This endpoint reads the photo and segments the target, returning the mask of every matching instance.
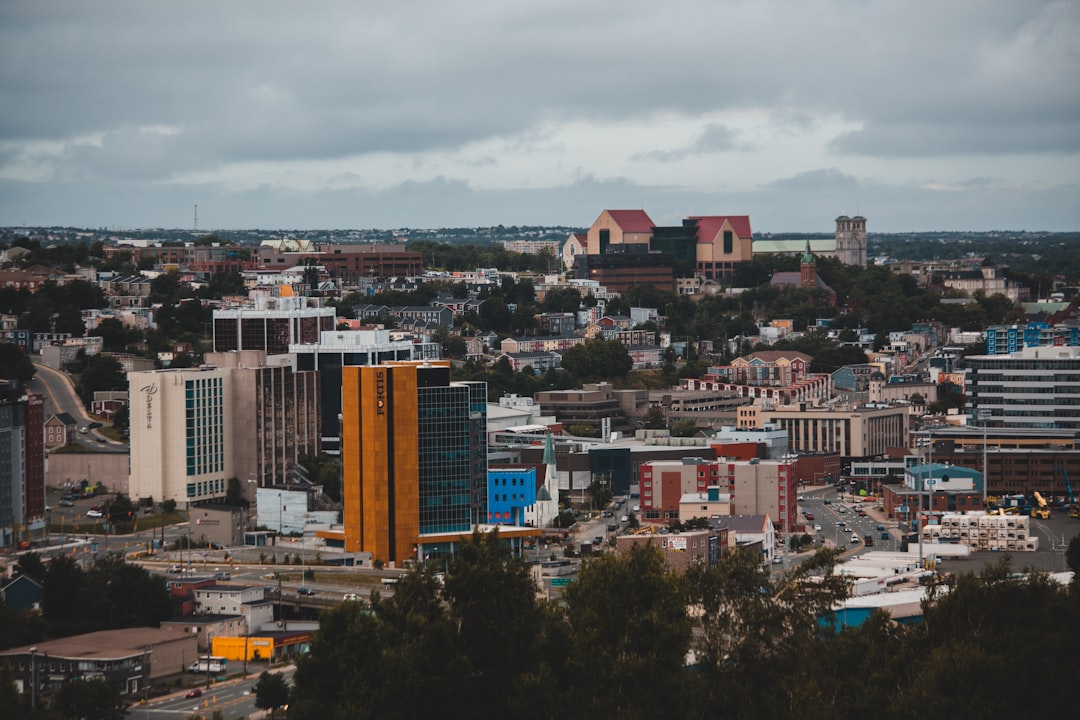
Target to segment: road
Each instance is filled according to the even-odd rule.
[[[75,390],[73,383],[66,374],[39,363],[33,363],[37,372],[33,380],[28,383],[28,390],[41,393],[46,397],[45,407],[46,417],[59,412],[65,412],[71,415],[81,427],[92,421]]]
[[[185,697],[189,687],[170,695],[149,701],[146,705],[136,705],[129,709],[127,717],[137,719],[157,719],[201,717],[209,717],[218,709],[225,718],[248,717],[256,713],[261,717],[263,712],[255,707],[254,685],[259,681],[257,672],[246,679],[227,680],[223,682],[214,684],[208,689],[201,681],[197,686],[202,690],[202,696],[195,698]],[[289,684],[295,669],[292,665],[279,670],[271,670],[270,672],[283,674]],[[194,687],[195,674],[189,675]]]
[[[46,420],[54,414],[64,411],[74,418],[78,427],[85,427],[94,422],[77,394],[70,378],[64,373],[37,362],[33,363],[37,372],[34,377],[27,385],[28,391],[42,394],[45,399],[44,416]],[[71,442],[95,448],[100,451],[111,451],[122,452],[127,450],[125,445],[115,443],[94,429],[86,433],[76,433]]]
[[[881,517],[875,517],[874,503],[860,503],[851,495],[839,495],[832,486],[808,491],[800,496],[800,514],[811,513],[815,519],[806,521],[807,527],[821,526],[821,531],[807,531],[813,536],[844,551],[846,555],[858,555],[870,549],[894,551],[899,548],[899,533],[896,521],[888,521]],[[873,539],[873,545],[868,547],[864,539],[868,535]],[[889,532],[889,539],[881,539],[881,532]],[[860,538],[855,542],[850,541],[854,534]],[[859,508],[866,512],[865,516],[858,514]]]

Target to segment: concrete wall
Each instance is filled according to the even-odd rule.
[[[87,452],[83,453],[49,453],[46,457],[46,487],[62,488],[69,487],[68,483],[75,485],[86,479],[92,485],[100,481],[108,492],[118,492],[128,495],[129,461],[129,453],[103,452]]]

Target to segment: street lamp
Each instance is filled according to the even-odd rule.
[[[978,418],[981,423],[983,432],[982,447],[982,456],[983,486],[982,508],[985,512],[987,508],[988,490],[987,461],[987,422],[991,416],[991,412],[989,408],[980,408],[977,410]]]
[[[36,657],[37,647],[35,645],[29,649],[31,658],[31,703],[32,711],[36,709],[36,696],[37,690],[36,667]]]

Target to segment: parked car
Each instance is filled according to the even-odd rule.
[[[603,537],[599,535],[598,535],[593,538],[593,544],[594,546],[598,546],[602,544],[603,542]]]
[[[59,506],[64,507],[73,507],[74,503],[72,500],[65,497],[62,497],[59,501]]]
[[[629,522],[629,518],[627,515],[623,515],[620,519],[621,522]]]
[[[820,532],[822,531],[822,527],[819,523],[818,525],[814,525],[814,529],[816,532]]]
[[[103,517],[103,512],[99,510],[89,509],[86,514],[88,518],[99,518]]]
[[[614,532],[618,530],[618,524],[613,522],[607,524],[607,530],[610,532]]]

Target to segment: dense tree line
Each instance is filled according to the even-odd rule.
[[[430,569],[417,569],[399,583],[392,598],[374,597],[370,609],[353,601],[324,612],[309,654],[299,660],[289,715],[298,718],[413,718],[465,713],[474,718],[696,718],[883,717],[1033,717],[1072,706],[1076,676],[1072,655],[1080,636],[1080,585],[1064,588],[1040,574],[1015,578],[1007,560],[938,588],[919,625],[897,625],[879,610],[860,626],[848,629],[828,620],[835,603],[847,594],[844,578],[830,574],[836,556],[823,550],[790,572],[774,577],[755,554],[739,551],[726,555],[714,569],[696,565],[683,576],[673,574],[653,547],[587,560],[559,604],[537,599],[527,566],[494,537],[473,536],[449,561],[443,585]],[[1080,565],[1080,540],[1070,547],[1070,564]]]
[[[171,603],[160,577],[136,565],[130,564],[117,554],[105,553],[84,569],[72,555],[56,555],[46,564],[37,553],[26,553],[20,557],[14,573],[32,578],[44,587],[44,605],[41,613],[31,612],[17,613],[4,607],[0,627],[0,649],[29,644],[50,638],[108,629],[143,626],[154,627],[171,616]]]

